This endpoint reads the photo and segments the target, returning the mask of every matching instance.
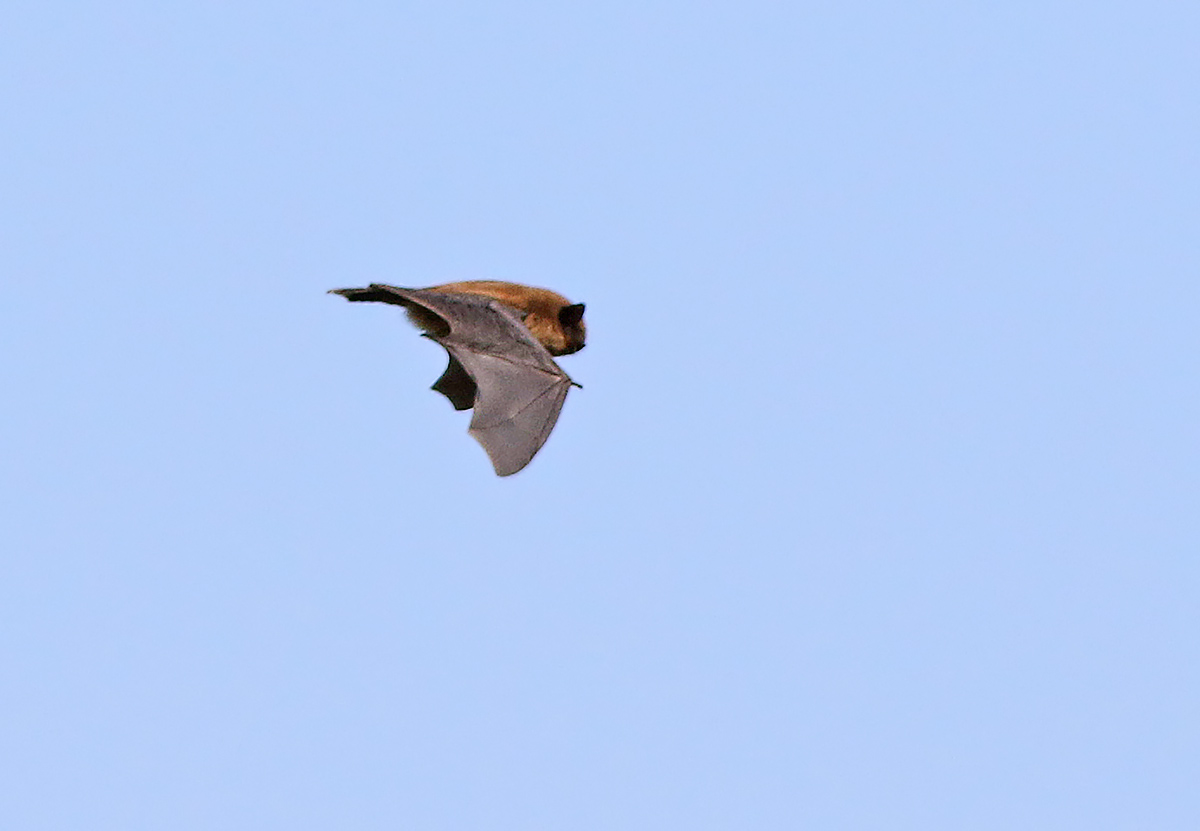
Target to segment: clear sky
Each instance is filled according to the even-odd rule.
[[[1136,829],[1200,828],[1200,334],[1200,5],[1183,2],[454,2],[7,2],[0,13],[0,372],[6,399],[0,415],[0,827],[22,831],[379,830]],[[518,476],[499,480],[446,401],[428,390],[445,359],[391,308],[349,304],[325,290],[377,281],[413,287],[460,279],[510,279],[550,287],[588,305],[589,348],[561,363],[578,382],[544,451]]]

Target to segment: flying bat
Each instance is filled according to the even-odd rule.
[[[544,444],[555,425],[570,387],[578,386],[555,362],[552,356],[574,353],[585,346],[584,304],[571,304],[566,298],[548,290],[500,281],[465,281],[416,290],[375,283],[365,288],[330,290],[354,302],[382,302],[404,306],[410,320],[447,351],[450,364],[431,388],[447,397],[456,410],[474,409],[468,431],[486,451],[498,476],[507,476],[522,470]]]

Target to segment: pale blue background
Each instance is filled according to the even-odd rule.
[[[1180,829],[1200,827],[1200,523],[1197,519],[1200,340],[1200,6],[1184,2],[337,2],[6,2],[0,14],[0,242],[4,492],[0,504],[0,827],[19,830],[304,829]],[[589,306],[590,347],[562,364],[579,382],[545,451],[518,477],[499,481],[447,402],[428,390],[445,359],[387,307],[352,306],[324,291],[378,280],[412,286],[474,277],[548,285]]]

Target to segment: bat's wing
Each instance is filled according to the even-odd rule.
[[[365,289],[343,289],[334,291],[353,301],[373,301],[393,303],[407,307],[417,323],[449,353],[449,366],[432,388],[447,397],[456,409],[474,408],[469,431],[489,455],[498,476],[512,475],[526,466],[550,435],[572,383],[542,344],[530,334],[517,312],[493,299],[476,295],[401,288],[375,284]]]

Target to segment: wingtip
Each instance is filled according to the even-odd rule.
[[[532,462],[532,456],[530,458],[514,464],[511,460],[506,462],[498,459],[492,458],[493,469],[497,477],[502,478],[506,478],[514,475],[525,469]]]

